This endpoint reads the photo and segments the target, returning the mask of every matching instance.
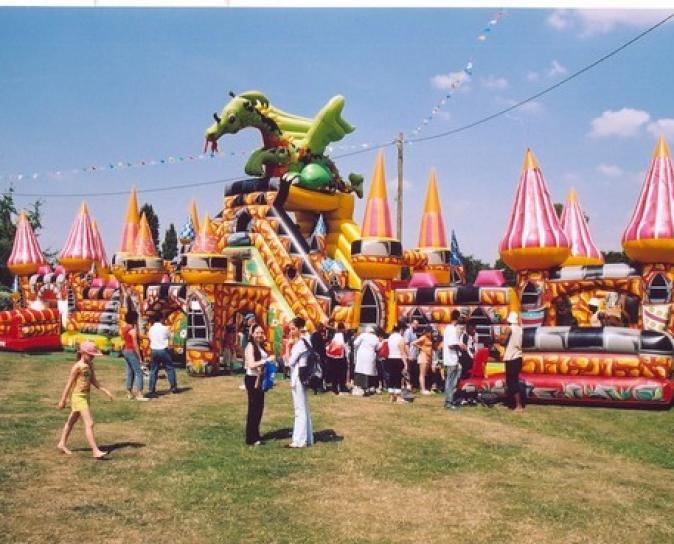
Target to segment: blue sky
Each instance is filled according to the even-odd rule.
[[[0,175],[40,173],[13,183],[19,193],[123,191],[135,184],[141,189],[243,176],[244,153],[259,144],[259,136],[251,130],[221,139],[221,149],[236,155],[164,166],[53,176],[50,172],[121,161],[137,161],[200,153],[211,114],[225,105],[228,91],[261,90],[282,110],[313,116],[333,94],[346,96],[344,117],[358,129],[337,145],[375,144],[392,140],[401,130],[409,135],[445,94],[442,86],[471,59],[474,72],[421,134],[430,135],[466,124],[541,90],[613,49],[666,15],[662,12],[580,11],[509,9],[483,43],[476,39],[496,10],[474,9],[308,9],[212,10],[0,9]],[[493,262],[511,208],[525,150],[532,146],[555,201],[562,201],[571,185],[576,187],[596,241],[605,250],[618,249],[620,236],[633,208],[658,134],[664,134],[674,146],[673,73],[674,24],[670,22],[606,63],[522,109],[458,135],[405,147],[405,247],[415,246],[429,169],[437,168],[447,227],[455,229],[463,252]],[[159,215],[163,230],[171,222],[183,224],[192,196],[198,199],[200,213],[220,211],[222,185],[139,196],[141,202],[150,201]],[[43,246],[59,250],[82,198],[45,199],[45,227],[40,239]],[[87,198],[109,252],[117,250],[127,196]],[[355,170],[371,177],[375,156],[372,152],[337,160],[343,175]],[[391,210],[396,179],[396,148],[388,147],[385,155]],[[362,221],[362,202],[355,220]]]

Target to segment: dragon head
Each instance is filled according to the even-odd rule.
[[[236,95],[230,91],[231,100],[224,108],[220,115],[214,112],[213,117],[216,122],[206,130],[205,137],[205,152],[210,142],[213,153],[217,150],[217,142],[220,137],[225,134],[234,134],[244,128],[252,126],[261,119],[257,107],[267,107],[269,102],[265,95],[258,91],[249,91]]]

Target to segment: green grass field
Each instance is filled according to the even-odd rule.
[[[674,542],[674,416],[672,412],[541,406],[531,406],[519,416],[501,408],[467,408],[457,412],[443,411],[440,397],[419,398],[411,405],[389,405],[384,397],[359,398],[324,395],[310,398],[318,444],[307,450],[284,449],[286,432],[292,425],[292,405],[287,382],[267,395],[262,432],[276,434],[263,447],[250,448],[242,444],[246,402],[238,377],[191,378],[179,371],[179,385],[187,390],[142,404],[124,399],[124,361],[106,357],[96,363],[99,380],[116,395],[113,403],[94,390],[92,400],[98,443],[112,450],[108,461],[92,461],[80,422],[71,437],[72,458],[59,454],[55,447],[68,412],[55,408],[73,358],[72,353],[35,356],[0,354],[0,542],[78,542],[369,543],[437,542],[442,543],[589,543]],[[167,389],[166,380],[160,380],[159,391]]]

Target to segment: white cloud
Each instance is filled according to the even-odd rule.
[[[552,27],[559,30],[563,30],[567,28],[572,24],[570,16],[568,14],[568,10],[561,9],[559,10],[555,10],[550,14],[546,20],[547,24]]]
[[[586,37],[610,32],[619,27],[636,27],[641,28],[649,26],[661,20],[668,15],[669,11],[661,10],[617,9],[581,9],[577,10],[555,10],[548,17],[546,21],[549,26],[561,31],[573,28],[578,28],[581,36]]]
[[[470,76],[464,71],[458,72],[451,72],[448,74],[439,74],[432,77],[431,80],[432,85],[437,88],[443,90],[456,90],[470,80]]]
[[[503,77],[498,77],[491,75],[487,77],[481,79],[482,86],[489,89],[504,89],[508,87],[509,83],[507,79]]]
[[[596,118],[591,121],[592,129],[589,135],[593,137],[601,137],[612,136],[627,137],[634,136],[638,132],[640,128],[650,120],[650,114],[647,112],[630,108],[624,108],[618,111],[614,111],[608,110],[603,112],[601,116]]]
[[[528,71],[526,76],[526,80],[530,82],[536,82],[540,80],[540,75],[538,72],[534,71]]]
[[[452,120],[451,119],[451,114],[448,112],[443,110],[439,110],[436,115],[440,118],[446,121]]]
[[[615,165],[608,165],[603,163],[596,166],[596,171],[601,174],[608,177],[618,177],[623,175],[623,170],[619,167]]]
[[[648,124],[647,129],[653,136],[658,137],[662,136],[666,139],[670,140],[674,139],[674,118],[662,118]]]
[[[548,77],[554,77],[558,75],[562,75],[567,74],[568,70],[556,60],[553,60],[550,67],[547,72]]]
[[[525,77],[526,81],[533,83],[539,82],[543,77],[553,78],[560,75],[564,75],[568,73],[568,69],[555,59],[551,61],[551,62],[548,68],[546,68],[540,71],[529,70]]]

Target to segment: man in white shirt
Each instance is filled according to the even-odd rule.
[[[162,323],[161,317],[155,315],[150,320],[152,324],[148,332],[150,341],[151,355],[151,365],[149,381],[149,391],[147,397],[157,397],[155,390],[159,368],[163,363],[172,393],[178,393],[176,376],[171,355],[168,348],[170,333],[169,328]]]
[[[458,382],[461,375],[461,367],[459,361],[459,349],[467,349],[460,341],[460,336],[457,323],[461,313],[457,310],[453,310],[451,314],[451,321],[445,328],[443,335],[443,361],[445,368],[445,399],[444,408],[455,410],[459,407],[454,398]]]
[[[507,319],[509,326],[508,338],[504,355],[505,368],[506,372],[506,381],[509,405],[514,406],[515,412],[522,412],[524,409],[523,395],[520,389],[519,376],[522,366],[522,348],[523,330],[519,323],[519,316],[517,312],[511,311]]]

